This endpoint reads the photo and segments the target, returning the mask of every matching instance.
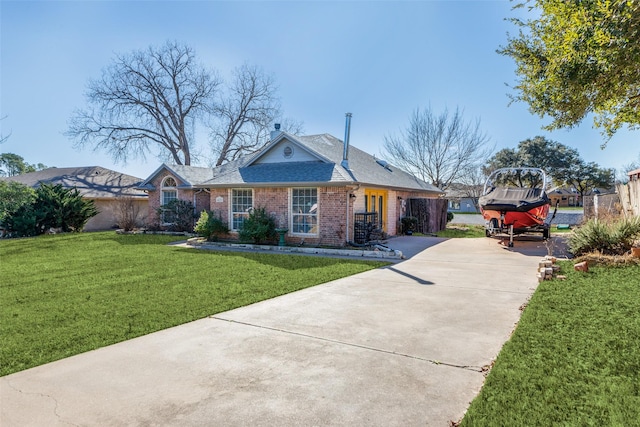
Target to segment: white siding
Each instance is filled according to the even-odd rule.
[[[321,161],[317,157],[313,155],[308,151],[286,140],[284,140],[274,146],[256,162],[256,164],[263,163],[273,163],[296,162]],[[286,147],[289,147],[291,153],[290,157],[285,156]]]

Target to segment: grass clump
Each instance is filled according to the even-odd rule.
[[[0,241],[0,364],[0,375],[4,375],[212,315],[221,312],[382,266],[389,263],[276,254],[217,252],[167,246],[177,237],[158,235],[122,235],[106,232],[41,236],[37,238],[5,240]]]
[[[472,238],[485,237],[485,230],[484,226],[478,225],[453,225],[449,224],[445,230],[442,230],[436,233],[436,237],[451,238]]]
[[[545,281],[540,284],[526,308],[512,337],[502,349],[480,393],[472,403],[460,426],[504,426],[508,425],[545,426],[557,425],[580,426],[622,426],[637,425],[640,418],[640,281],[640,266],[635,265],[618,268],[594,267],[587,273],[573,271],[573,261],[562,262],[562,274],[567,276],[566,280]]]
[[[568,240],[569,248],[574,255],[578,256],[593,252],[597,252],[606,255],[622,255],[630,250],[634,243],[640,239],[640,217],[633,217],[613,220],[600,220],[592,219],[588,221],[583,225],[575,230]]]

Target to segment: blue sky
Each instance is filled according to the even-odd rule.
[[[352,112],[351,143],[372,154],[381,155],[384,136],[396,134],[407,126],[412,110],[429,107],[436,113],[461,108],[467,121],[481,120],[481,127],[498,149],[517,146],[519,141],[539,135],[578,149],[583,159],[616,169],[639,158],[638,133],[622,131],[601,151],[602,135],[592,127],[589,117],[579,128],[546,132],[540,128],[549,121],[530,115],[525,104],[509,104],[507,84],[515,83],[514,61],[495,52],[515,29],[505,18],[515,16],[509,1],[254,1],[1,1],[0,111],[2,135],[12,134],[0,150],[21,155],[28,162],[60,167],[100,165],[145,179],[161,162],[151,154],[146,160],[131,160],[126,164],[115,164],[107,153],[74,149],[71,142],[63,133],[74,110],[86,106],[84,95],[88,79],[99,77],[103,68],[110,64],[115,53],[125,53],[174,40],[190,45],[204,65],[218,70],[223,77],[229,77],[231,70],[245,62],[258,65],[276,78],[285,115],[303,121],[306,134],[327,133],[344,138],[344,113]],[[196,144],[202,149],[207,149],[206,132],[200,132]]]

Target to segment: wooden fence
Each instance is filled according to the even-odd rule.
[[[622,210],[622,214],[626,217],[633,216],[640,216],[640,181],[634,180],[624,184],[617,184],[616,187],[620,200]]]
[[[583,199],[584,217],[585,219],[617,217],[621,215],[622,206],[621,205],[619,195],[615,192],[610,194],[595,195],[585,196]]]
[[[425,234],[434,233],[445,229],[447,222],[447,211],[448,201],[443,199],[411,198],[408,204],[407,216],[412,216],[417,218],[417,232]]]
[[[616,184],[616,193],[609,194],[585,196],[583,202],[585,219],[610,217],[613,216],[622,216],[627,217],[636,216],[640,216],[640,181],[631,181],[626,184]]]

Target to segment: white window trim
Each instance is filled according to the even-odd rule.
[[[176,196],[175,200],[179,200],[179,194],[177,185],[177,181],[174,176],[169,175],[165,177],[161,180],[160,191],[160,207],[167,205],[164,203],[165,199],[164,195],[165,191],[175,191]],[[174,223],[164,221],[164,210],[161,215],[161,225],[166,226],[171,225]],[[165,182],[169,179],[173,179],[177,186],[165,186]]]
[[[307,237],[318,237],[320,233],[320,193],[319,188],[315,187],[293,187],[289,188],[288,195],[288,204],[289,216],[288,220],[290,235],[294,236]],[[315,215],[317,220],[316,223],[317,224],[315,233],[307,233],[293,232],[293,217],[295,213],[293,211],[293,191],[301,189],[310,189],[316,189],[316,197],[317,211]]]
[[[230,231],[236,233],[240,230],[233,228],[233,213],[234,215],[233,208],[233,190],[241,190],[245,191],[247,190],[251,191],[251,208],[254,208],[255,193],[253,188],[248,189],[246,188],[230,188],[228,191],[228,227]]]

